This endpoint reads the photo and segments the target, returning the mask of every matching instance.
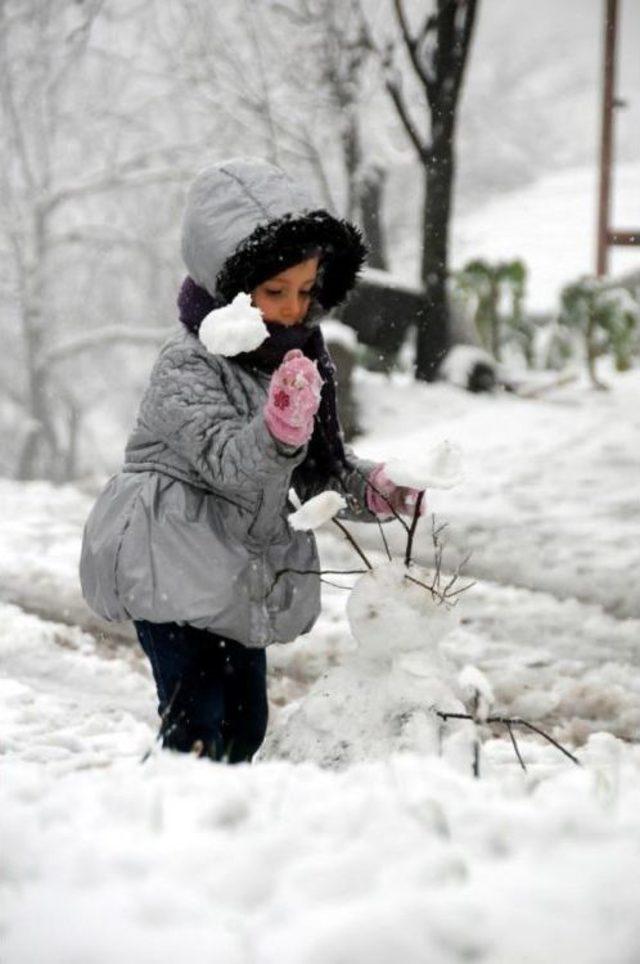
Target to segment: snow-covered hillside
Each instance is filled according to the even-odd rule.
[[[459,268],[470,259],[480,257],[493,261],[523,259],[528,269],[527,306],[532,311],[548,312],[558,308],[560,287],[582,275],[595,272],[595,235],[597,196],[597,169],[593,167],[567,170],[544,177],[528,187],[505,193],[477,209],[455,218],[452,223],[453,268]],[[612,224],[619,229],[640,226],[640,163],[619,164],[615,169]],[[610,272],[615,275],[640,266],[640,254],[637,248],[612,248],[610,258]]]

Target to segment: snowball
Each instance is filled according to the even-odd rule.
[[[495,701],[493,691],[490,683],[486,676],[477,667],[467,664],[458,675],[458,684],[465,698],[473,700],[478,693],[478,703],[476,714],[478,719],[484,721],[488,716]]]
[[[461,449],[454,444],[446,440],[416,456],[411,463],[398,459],[390,459],[385,465],[385,473],[397,485],[412,487],[422,490],[432,488],[448,489],[458,484],[464,478]]]
[[[254,350],[268,337],[269,333],[263,321],[260,309],[252,305],[250,295],[241,291],[229,305],[214,310],[205,317],[200,326],[199,337],[209,352],[228,357]]]
[[[352,634],[365,654],[375,660],[390,661],[399,652],[419,649],[425,658],[432,661],[433,669],[441,669],[442,661],[439,646],[440,640],[454,628],[455,621],[450,609],[433,597],[429,589],[407,579],[407,574],[428,585],[433,575],[423,567],[412,565],[407,569],[402,561],[397,559],[376,567],[359,578],[349,596],[347,603],[347,615]]]
[[[341,495],[333,491],[326,491],[308,500],[297,510],[289,516],[288,521],[294,530],[307,530],[319,528],[323,524],[333,518],[338,511],[346,507],[346,501]]]

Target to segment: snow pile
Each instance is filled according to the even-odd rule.
[[[333,518],[337,512],[346,507],[346,501],[339,493],[332,491],[326,491],[308,500],[304,504],[288,517],[288,522],[294,530],[311,530],[316,529]]]
[[[603,736],[590,740],[580,768],[558,763],[554,751],[532,745],[527,754],[529,776],[508,763],[500,740],[487,747],[492,770],[479,782],[436,758],[406,754],[336,772],[278,762],[232,768],[164,753],[142,765],[113,753],[110,767],[62,772],[26,761],[0,784],[2,832],[2,958],[6,964],[80,961],[84,964],[112,964],[116,961],[212,960],[232,964],[301,964],[464,962],[473,961],[547,963],[557,960],[587,964],[636,960],[640,939],[635,882],[640,872],[639,751]],[[19,726],[19,711],[12,707],[14,725]]]
[[[199,338],[210,353],[231,357],[241,353],[255,350],[268,336],[268,330],[265,325],[260,309],[252,305],[250,295],[241,291],[229,305],[213,310],[203,319],[199,331]]]

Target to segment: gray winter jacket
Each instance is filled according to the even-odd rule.
[[[276,580],[276,573],[285,570],[318,570],[319,562],[313,533],[293,531],[286,519],[292,507],[288,497],[293,469],[305,458],[306,446],[296,449],[277,442],[268,431],[262,413],[270,376],[208,351],[196,335],[183,328],[164,344],[152,371],[133,432],[127,443],[123,469],[109,480],[96,502],[85,525],[80,567],[83,595],[92,609],[107,621],[145,619],[154,622],[180,622],[220,633],[254,648],[291,640],[312,628],[320,609],[320,577],[288,571]],[[199,177],[187,200],[182,249],[191,276],[212,293],[217,272],[237,246],[260,222],[310,206],[308,200],[299,198],[286,175],[274,177],[272,166],[241,160],[219,165]],[[374,465],[350,454],[356,468],[330,484],[354,497],[343,517],[370,521],[374,518],[365,507],[364,478]],[[297,492],[303,501],[317,493],[311,489]]]

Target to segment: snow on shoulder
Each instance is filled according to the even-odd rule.
[[[268,336],[268,331],[264,323],[260,309],[252,305],[250,294],[241,291],[230,304],[212,311],[202,321],[199,332],[199,338],[210,353],[231,357],[243,352],[254,351]]]
[[[390,459],[385,465],[385,473],[397,485],[421,489],[449,489],[459,484],[464,477],[461,448],[450,442],[445,440],[437,445],[416,456],[410,463],[400,459]]]
[[[346,501],[341,495],[333,491],[325,491],[303,503],[301,507],[289,516],[289,524],[296,530],[308,530],[318,528],[326,522],[333,518],[338,511],[346,507]]]

